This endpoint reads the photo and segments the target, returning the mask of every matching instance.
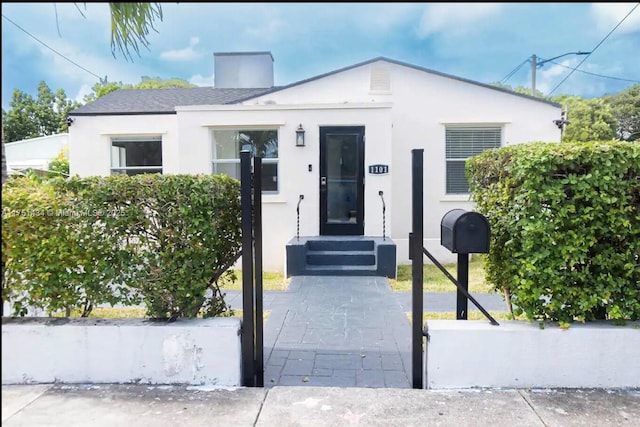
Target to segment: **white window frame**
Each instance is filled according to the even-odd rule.
[[[115,175],[114,171],[127,171],[131,170],[136,171],[144,171],[146,170],[161,174],[163,173],[163,168],[162,161],[160,165],[142,166],[114,166],[114,156],[115,148],[119,148],[118,155],[122,153],[121,147],[114,146],[114,142],[129,142],[133,143],[156,142],[160,144],[160,152],[162,153],[162,136],[146,136],[144,137],[112,137],[110,140],[110,151],[111,155],[110,160],[110,171],[111,175]],[[119,162],[126,162],[126,159],[119,158]]]
[[[491,123],[493,124],[445,124],[445,196],[462,196],[469,195],[468,186],[466,192],[455,191],[450,192],[449,174],[448,169],[449,165],[453,163],[461,163],[464,165],[468,159],[488,149],[503,147],[504,133],[504,128],[502,124]],[[447,137],[448,131],[464,131],[499,131],[499,140],[497,145],[495,144],[483,148],[479,150],[472,150],[473,152],[464,157],[450,157],[448,146]]]
[[[263,190],[262,193],[268,195],[275,195],[280,193],[280,172],[279,167],[280,145],[280,134],[279,127],[267,126],[229,126],[227,127],[216,127],[211,129],[211,144],[212,150],[211,169],[211,173],[214,174],[215,166],[217,164],[240,164],[240,158],[234,159],[217,159],[216,144],[214,133],[216,131],[231,131],[240,132],[245,131],[249,132],[262,131],[275,131],[276,133],[278,146],[278,157],[274,158],[262,158],[262,165],[269,164],[276,164],[276,190]]]

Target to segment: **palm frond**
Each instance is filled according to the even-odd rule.
[[[111,47],[113,56],[116,57],[116,51],[121,52],[127,60],[133,61],[132,50],[140,57],[139,44],[149,49],[149,42],[147,38],[151,29],[157,33],[155,26],[156,21],[162,21],[163,17],[161,3],[115,3],[109,3],[111,14]]]

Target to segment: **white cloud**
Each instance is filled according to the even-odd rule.
[[[197,86],[206,87],[213,87],[214,85],[214,77],[213,75],[206,77],[208,76],[203,76],[199,74],[193,76],[188,79],[189,83],[193,84]]]
[[[255,39],[262,40],[273,40],[277,39],[282,32],[283,26],[283,22],[277,19],[270,19],[260,25],[261,26],[256,25],[245,28],[245,33],[251,37]]]
[[[45,68],[31,68],[28,72],[46,82],[52,90],[56,90],[60,87],[64,88],[70,98],[75,93],[74,99],[81,102],[84,95],[91,92],[91,88],[98,82],[99,78],[108,77],[108,81],[136,84],[142,75],[150,75],[149,70],[137,63],[127,63],[113,58],[109,52],[108,46],[93,50],[87,49],[83,46],[79,46],[70,39],[61,39],[56,36],[42,38],[43,42],[65,57],[64,58],[41,44],[31,40],[24,42],[33,44],[40,54],[50,65]],[[66,59],[71,59],[73,63]]]
[[[171,61],[188,61],[201,58],[203,54],[196,51],[195,48],[199,43],[199,37],[191,37],[188,47],[182,49],[165,51],[160,54],[160,59]]]
[[[571,58],[561,61],[557,61],[559,65],[550,63],[537,71],[536,76],[536,90],[540,91],[544,94],[548,94],[552,90],[572,71],[570,68],[575,68],[579,63],[580,59]],[[564,82],[561,86],[564,90],[564,86],[568,83]],[[572,79],[576,77],[575,72],[574,72],[571,78]],[[560,94],[564,92],[558,88]],[[557,95],[559,93],[554,92],[553,95]]]
[[[591,15],[595,22],[596,28],[605,35],[615,27],[634,7],[638,3],[591,3]],[[616,30],[616,33],[629,33],[640,32],[640,6],[634,10]]]
[[[454,35],[459,35],[471,32],[484,24],[490,24],[488,17],[498,14],[504,5],[499,3],[438,3],[427,5],[421,17],[418,29],[418,37],[423,38],[440,33],[446,33]]]
[[[84,97],[89,94],[92,93],[92,85],[86,84],[82,84],[78,91],[76,95],[76,96],[72,98],[77,102],[82,103],[84,103]]]
[[[331,11],[326,8],[305,12],[314,14],[316,27],[320,29],[335,26],[340,26],[355,29],[360,33],[371,37],[382,38],[394,31],[403,31],[399,27],[409,24],[423,11],[424,6],[418,3],[341,3],[332,5]]]

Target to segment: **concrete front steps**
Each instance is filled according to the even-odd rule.
[[[390,238],[359,236],[318,236],[314,237],[307,237],[293,238],[286,246],[287,262],[287,277],[304,275],[321,276],[381,276],[391,278],[396,278],[396,245]]]

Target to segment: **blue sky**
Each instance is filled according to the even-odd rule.
[[[110,44],[110,11],[106,3],[77,3],[84,17],[73,3],[12,3],[2,2],[2,107],[7,110],[14,88],[35,96],[38,83],[43,80],[52,90],[63,89],[68,97],[79,101],[101,77],[117,82],[138,84],[142,76],[183,79],[200,86],[213,86],[213,52],[271,51],[274,58],[275,85],[288,84],[381,56],[484,83],[501,82],[515,86],[531,86],[531,56],[548,59],[570,52],[593,52],[589,55],[566,55],[537,69],[536,87],[545,94],[569,94],[590,98],[618,92],[640,81],[640,8],[637,3],[264,3],[162,3],[164,18],[149,35],[150,49],[141,48],[139,56],[128,62],[119,52],[112,56]]]

